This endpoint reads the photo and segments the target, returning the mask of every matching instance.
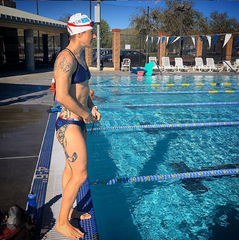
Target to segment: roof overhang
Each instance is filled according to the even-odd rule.
[[[44,17],[34,14],[33,14],[13,8],[2,6],[0,4],[0,26],[2,27],[6,27],[24,29],[30,29],[40,31],[55,33],[67,33],[67,24],[63,22]]]

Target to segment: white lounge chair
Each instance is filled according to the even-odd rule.
[[[185,71],[189,72],[189,71],[188,67],[183,64],[183,59],[181,58],[175,58],[175,68],[180,72],[181,71]]]
[[[125,69],[130,71],[130,67],[131,61],[129,58],[124,58],[122,63],[121,64],[121,71],[124,71]]]
[[[208,71],[209,69],[209,67],[208,66],[203,64],[203,59],[200,57],[196,58],[195,59],[195,67],[194,65],[193,69],[195,72],[197,70],[201,72],[202,71]]]
[[[234,68],[239,68],[239,59],[235,59],[237,60],[234,62]]]
[[[155,57],[149,57],[149,64],[152,60],[154,63],[153,69],[158,69],[157,58]]]
[[[225,68],[227,72],[235,72],[239,71],[239,68],[235,67],[232,66],[230,61],[223,61],[223,71]]]
[[[164,71],[174,71],[175,73],[176,69],[174,66],[170,65],[170,61],[169,57],[162,57],[162,66]]]
[[[217,71],[221,71],[221,69],[219,69],[215,66],[214,61],[214,59],[212,58],[206,58],[206,62],[208,69],[209,67],[209,72]]]

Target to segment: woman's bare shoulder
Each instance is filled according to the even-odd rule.
[[[63,50],[58,56],[55,62],[54,67],[54,73],[59,74],[63,74],[69,72],[71,72],[74,67],[75,63],[75,61],[69,52]]]

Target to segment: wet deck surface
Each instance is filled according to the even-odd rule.
[[[49,114],[47,110],[52,103],[53,96],[49,88],[51,81],[52,72],[50,71],[36,74],[22,74],[10,76],[1,76],[0,81],[0,167],[0,211],[7,211],[12,205],[16,204],[23,208],[25,208],[27,200],[27,196],[30,190],[31,184],[42,142]]]
[[[41,105],[22,105],[4,106],[0,107],[0,165],[1,163],[0,172],[1,177],[0,182],[1,187],[0,202],[1,209],[8,210],[12,205],[17,204],[22,207],[25,208],[27,197],[31,184],[38,157],[45,128],[48,117],[48,113],[46,111],[47,106]]]

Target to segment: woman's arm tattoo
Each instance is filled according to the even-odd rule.
[[[62,73],[59,75],[62,75],[70,71],[71,67],[71,65],[67,60],[65,57],[61,59],[59,63],[54,69],[54,71],[61,70]]]

